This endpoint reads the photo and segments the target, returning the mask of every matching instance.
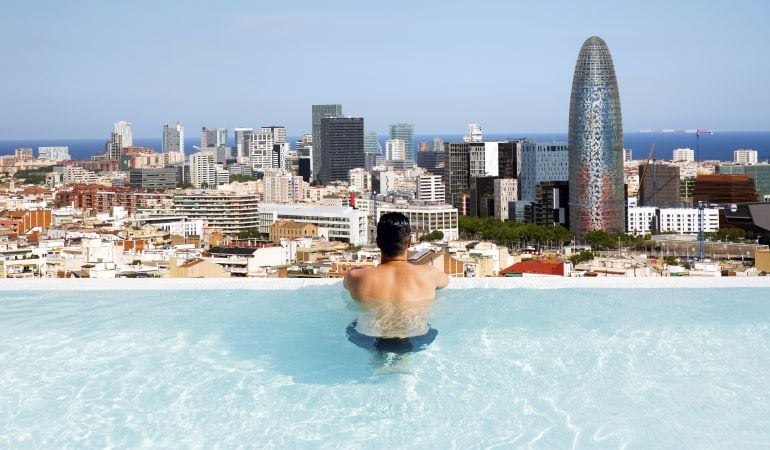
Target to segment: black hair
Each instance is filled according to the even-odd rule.
[[[384,256],[392,258],[401,254],[406,250],[411,234],[411,230],[409,220],[404,214],[397,212],[390,212],[381,216],[377,225],[377,244]]]

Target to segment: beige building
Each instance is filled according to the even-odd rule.
[[[221,265],[201,259],[195,259],[178,264],[177,258],[171,258],[169,262],[169,278],[225,278],[230,277],[230,273],[225,270]]]
[[[293,239],[303,237],[311,237],[318,236],[318,226],[310,223],[302,223],[286,220],[279,220],[269,226],[269,240],[275,242],[280,242],[281,239]]]
[[[770,273],[770,250],[767,249],[763,250],[757,250],[755,254],[755,266],[758,271],[763,272]]]

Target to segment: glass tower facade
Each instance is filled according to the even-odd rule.
[[[323,147],[321,127],[321,119],[325,117],[338,117],[342,115],[342,106],[339,104],[323,104],[321,105],[312,105],[312,142],[313,146],[312,157],[312,165],[313,179],[317,181],[320,175],[322,164],[322,147]]]
[[[405,144],[406,159],[415,160],[414,149],[414,128],[413,124],[400,123],[396,124],[390,125],[390,140],[401,139]]]
[[[588,231],[603,230],[610,232],[625,232],[625,221],[622,120],[618,86],[612,59],[607,45],[600,37],[592,36],[585,41],[580,51],[575,68],[570,103],[569,126],[569,195],[570,225],[577,238],[583,238]]]

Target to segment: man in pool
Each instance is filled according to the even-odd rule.
[[[438,332],[427,323],[429,308],[435,297],[435,291],[446,286],[449,280],[446,274],[430,265],[415,265],[408,262],[407,251],[411,244],[411,231],[408,218],[401,213],[393,212],[382,215],[378,223],[376,242],[381,251],[381,264],[373,268],[350,270],[344,280],[344,286],[361,307],[359,318],[348,327],[347,334],[350,341],[366,349],[399,353],[422,350],[432,342]]]

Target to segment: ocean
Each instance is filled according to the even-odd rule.
[[[754,131],[744,132],[726,131],[700,137],[700,160],[711,160],[732,161],[734,149],[753,149],[758,151],[759,161],[770,161],[770,131]],[[649,153],[651,146],[654,142],[656,158],[664,160],[671,159],[673,148],[689,147],[695,149],[696,135],[687,133],[637,132],[624,133],[624,147],[632,149],[634,159],[645,159]],[[0,139],[0,155],[13,154],[16,147],[32,147],[37,154],[37,146],[68,146],[72,159],[89,159],[93,155],[103,152],[106,139],[32,139],[4,140]],[[567,133],[515,133],[486,133],[483,138],[488,141],[526,138],[541,141],[567,141]],[[433,137],[438,137],[447,142],[462,140],[462,134],[416,134],[415,139],[415,150],[421,140],[432,144]],[[134,145],[150,147],[161,150],[161,137],[155,138],[134,138]],[[193,145],[200,144],[197,139],[188,139],[185,146],[187,155],[194,152]],[[383,134],[379,137],[383,150],[388,136]],[[293,144],[301,136],[289,136],[288,140]],[[230,145],[234,147],[231,136]]]

